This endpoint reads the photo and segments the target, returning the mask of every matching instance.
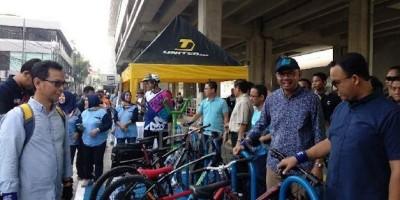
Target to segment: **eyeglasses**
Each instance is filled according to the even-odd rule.
[[[387,76],[386,79],[386,81],[391,81],[400,80],[400,77],[398,76]]]
[[[341,85],[341,83],[343,80],[351,78],[351,77],[352,76],[341,79],[337,80],[332,80],[331,84],[332,82],[332,86],[333,86],[337,87],[340,83]]]
[[[69,84],[67,82],[63,81],[54,81],[45,79],[45,80],[42,81],[46,81],[52,83],[55,87],[60,88],[62,86],[64,87],[62,88],[67,88]]]
[[[280,78],[284,78],[285,76],[289,78],[291,78],[295,77],[296,73],[295,71],[289,71],[285,72],[278,72],[276,73],[279,79]]]

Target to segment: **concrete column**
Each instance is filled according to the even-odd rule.
[[[333,45],[333,60],[337,60],[342,55],[345,53],[347,53],[347,48],[345,46],[337,45]]]
[[[198,30],[219,46],[221,46],[222,22],[222,0],[198,0]],[[199,91],[201,87],[197,83],[197,96],[196,100],[198,105],[202,101],[203,97],[203,91]]]
[[[273,91],[275,87],[276,83],[275,78],[275,57],[272,52],[272,48],[273,42],[271,38],[267,38],[265,41],[265,76],[265,84],[268,90]]]
[[[253,25],[252,30],[253,34],[251,38],[247,41],[246,48],[246,55],[248,55],[247,60],[249,60],[249,80],[256,84],[264,84],[265,80],[265,75],[264,77],[265,71],[265,44],[264,39],[262,33],[262,20],[261,19],[257,20],[253,23]]]
[[[373,20],[370,14],[372,10],[373,6],[373,0],[353,0],[349,2],[349,22],[348,52],[356,52],[360,53],[368,60],[371,54],[372,48],[371,49],[372,41],[372,34]]]
[[[222,0],[199,0],[198,5],[198,30],[201,32],[218,45],[220,46],[221,44],[221,34],[222,24],[221,26],[222,18]]]

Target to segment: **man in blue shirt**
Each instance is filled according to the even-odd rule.
[[[331,123],[329,127],[329,137],[306,151],[300,152],[293,157],[289,157],[281,162],[278,167],[285,168],[284,173],[297,164],[310,159],[322,158],[330,152],[326,186],[326,196],[328,200],[335,199],[342,200],[365,199],[400,199],[400,133],[398,127],[400,123],[400,108],[384,96],[381,91],[374,90],[369,80],[369,74],[367,62],[363,56],[357,53],[346,53],[330,69],[331,82],[337,89],[338,94],[343,101],[336,108],[331,117]]]
[[[205,84],[204,90],[204,94],[207,98],[202,101],[195,115],[191,118],[187,124],[191,124],[197,120],[202,116],[203,121],[203,125],[207,125],[210,124],[210,127],[207,127],[204,131],[205,141],[208,141],[209,136],[211,136],[211,131],[219,132],[221,136],[224,132],[224,128],[228,127],[229,121],[229,111],[228,106],[225,100],[217,96],[217,82],[211,81]],[[204,151],[208,151],[208,146],[206,146]]]
[[[23,64],[19,73],[14,76],[10,76],[6,81],[0,84],[0,120],[2,115],[3,115],[16,106],[28,102],[30,95],[32,95],[30,90],[33,88],[31,73],[31,70],[34,64],[40,61],[40,59],[32,59]]]
[[[259,138],[266,128],[270,125],[271,138],[272,136],[270,147],[277,149],[287,155],[293,155],[300,150],[308,148],[325,139],[325,131],[323,123],[323,117],[322,110],[319,99],[312,91],[301,88],[298,84],[301,74],[300,68],[295,59],[288,57],[283,57],[277,62],[276,69],[276,75],[280,88],[267,97],[263,108],[261,112],[261,116],[255,127],[248,132],[246,139],[249,143],[254,144],[258,143]],[[277,165],[279,161],[269,154],[267,160],[267,188],[271,188],[277,185],[281,181],[277,173]],[[313,161],[303,163],[302,167],[307,170],[311,170],[317,177],[322,178],[322,170],[319,160],[316,166]],[[244,149],[243,145],[234,148],[234,154],[238,153],[240,149]]]
[[[72,173],[69,142],[68,134],[64,125],[63,119],[56,110],[56,102],[66,86],[64,75],[61,64],[51,61],[43,61],[35,64],[31,71],[33,83],[35,87],[35,94],[27,103],[31,108],[33,112],[34,122],[34,130],[29,140],[25,145],[26,133],[24,127],[24,119],[22,109],[17,107],[8,112],[3,119],[0,128],[0,189],[4,199],[10,200],[51,199],[61,199],[62,195],[67,195],[64,199],[68,199],[72,198]],[[68,196],[66,192],[69,191]]]

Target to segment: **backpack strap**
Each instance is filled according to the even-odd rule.
[[[24,122],[23,125],[25,130],[26,136],[23,146],[24,148],[30,139],[33,134],[34,128],[35,127],[33,110],[32,109],[29,104],[25,103],[19,106],[21,109],[23,113]],[[61,108],[57,107],[56,108],[57,113],[61,116],[65,129],[66,124],[65,119],[65,115]]]
[[[27,144],[31,137],[33,133],[34,129],[34,116],[32,108],[26,103],[24,103],[19,106],[23,113],[24,122],[23,125],[25,130],[26,136],[23,146],[24,148],[26,144]]]
[[[66,118],[64,112],[61,108],[57,106],[56,109],[57,113],[59,114],[63,121],[64,127],[65,129],[66,123]]]

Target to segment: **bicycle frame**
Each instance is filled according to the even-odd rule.
[[[183,169],[191,165],[209,158],[216,155],[215,153],[213,153],[203,156],[200,158],[185,164],[179,167],[165,175],[160,179],[158,180],[156,184],[162,183],[165,179],[170,177],[170,176]],[[175,194],[160,198],[162,200],[170,200],[178,198],[187,196],[191,194],[193,192],[190,190],[185,190],[179,193]],[[145,193],[148,193],[156,186],[154,185],[150,187]],[[173,188],[169,188],[170,190]]]

